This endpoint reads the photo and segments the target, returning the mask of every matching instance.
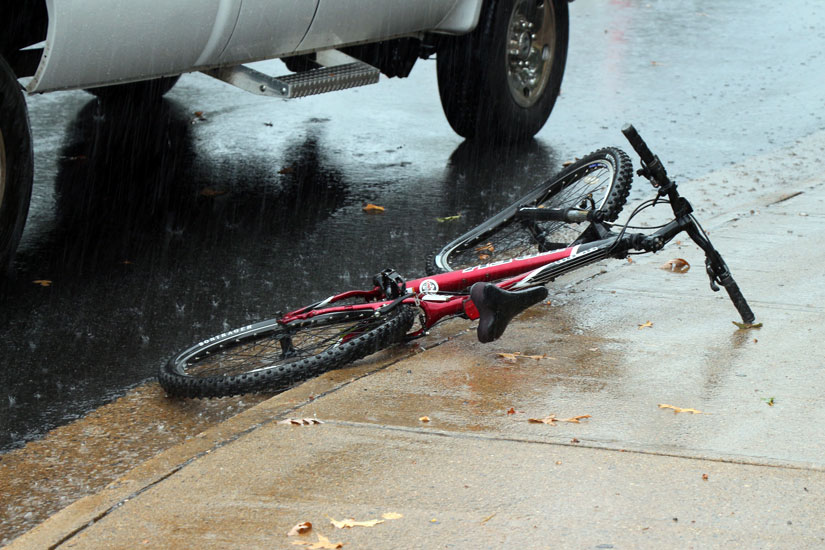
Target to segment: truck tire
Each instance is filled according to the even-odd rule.
[[[452,128],[464,138],[498,142],[519,142],[533,137],[542,127],[551,113],[560,89],[566,61],[568,42],[568,0],[485,0],[478,25],[474,31],[466,35],[443,39],[437,50],[437,72],[439,91],[444,112]]]
[[[19,242],[28,213],[33,181],[33,157],[31,133],[26,103],[22,88],[18,82],[14,73],[4,59],[0,56],[0,276],[5,274],[10,265]]]

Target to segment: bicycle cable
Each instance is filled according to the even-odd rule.
[[[629,225],[633,218],[639,214],[643,210],[655,206],[658,202],[654,199],[648,199],[640,204],[632,211],[615,240],[608,251],[608,255],[614,252],[628,228],[634,228]]]

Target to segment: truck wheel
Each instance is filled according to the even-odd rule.
[[[177,82],[180,76],[165,77],[149,80],[133,82],[122,84],[110,85],[85,90],[104,101],[132,101],[136,102],[157,101],[161,99],[166,93],[172,89]]]
[[[22,89],[14,73],[4,59],[0,56],[0,277],[5,272],[13,257],[21,236],[28,212],[33,182],[33,162],[32,141],[27,109]]]
[[[531,138],[541,129],[549,116],[559,93],[566,61],[568,42],[568,0],[485,0],[477,27],[471,34],[446,38],[439,44],[437,52],[437,78],[443,109],[452,128],[462,137],[501,142],[516,142]]]

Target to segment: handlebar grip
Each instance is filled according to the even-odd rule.
[[[632,124],[627,124],[622,128],[622,132],[641,159],[646,165],[652,165],[655,161],[655,157]]]
[[[747,303],[738,286],[731,276],[727,276],[722,280],[720,280],[720,284],[724,287],[733,303],[740,315],[744,323],[751,324],[755,320],[755,316]]]

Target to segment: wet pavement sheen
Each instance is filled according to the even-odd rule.
[[[477,148],[453,135],[440,110],[433,61],[420,61],[408,80],[385,80],[375,86],[287,102],[252,96],[201,75],[186,75],[161,104],[151,108],[104,108],[82,91],[29,98],[37,161],[33,203],[12,280],[0,283],[0,303],[5,329],[0,339],[0,451],[8,452],[121,396],[137,415],[94,413],[121,426],[109,434],[93,419],[18,452],[30,453],[14,476],[51,487],[42,500],[63,494],[69,501],[95,488],[50,482],[49,464],[60,462],[61,445],[103,457],[87,461],[85,477],[100,464],[99,486],[164,447],[191,436],[258,400],[252,397],[230,410],[224,401],[191,404],[167,403],[156,386],[140,387],[174,351],[211,334],[316,300],[337,290],[361,286],[388,265],[411,277],[422,274],[425,255],[460,231],[484,219],[557,170],[562,162],[602,146],[622,143],[619,127],[632,120],[675,177],[698,182],[689,195],[704,213],[766,207],[769,201],[748,205],[770,178],[783,177],[789,193],[804,189],[795,162],[816,162],[812,157],[755,165],[704,185],[702,178],[825,129],[822,89],[814,75],[825,74],[821,48],[825,18],[813,0],[778,4],[760,0],[745,10],[734,0],[710,4],[577,1],[571,5],[571,46],[562,94],[548,123],[533,142],[514,149]],[[759,343],[725,333],[709,341],[709,357],[691,357],[690,350],[707,337],[680,314],[662,317],[683,293],[710,299],[699,264],[692,282],[637,279],[639,264],[628,264],[571,310],[542,307],[522,318],[526,327],[548,326],[546,342],[520,341],[518,328],[489,350],[545,353],[546,387],[534,386],[531,365],[501,365],[493,359],[460,368],[434,367],[432,377],[447,394],[428,393],[420,408],[442,427],[482,432],[504,420],[490,413],[514,406],[517,395],[538,412],[565,401],[567,393],[592,395],[604,418],[619,404],[633,404],[638,388],[681,373],[667,400],[706,403],[713,412],[684,427],[682,416],[674,416],[675,453],[693,445],[697,422],[713,432],[721,418],[754,406],[763,417],[772,413],[762,400],[777,396],[757,383],[743,365],[759,355]],[[767,429],[751,428],[736,436],[749,457],[816,462],[819,442],[807,440],[783,454],[760,453],[769,438],[799,433],[765,418]],[[782,351],[807,345],[805,322],[813,323],[822,310],[777,291],[777,304],[796,307],[804,321],[800,331],[760,334]],[[615,436],[628,422],[616,415],[589,437],[609,447],[661,445],[642,423],[623,438]],[[794,414],[801,423],[819,376],[813,367],[803,376],[774,372],[775,384],[801,386]],[[743,250],[724,251],[728,262],[764,275],[771,272],[770,254],[789,253],[783,248],[755,257]],[[641,329],[629,341],[611,332],[613,326],[642,324],[658,311],[657,333],[680,334],[676,341],[654,340]],[[150,449],[104,448],[93,442],[146,433],[147,428],[163,434]],[[763,243],[798,229],[798,219],[774,217]],[[38,504],[24,499],[25,482],[2,515],[19,517]],[[372,395],[367,420],[386,422],[394,407]],[[637,355],[661,357],[668,371],[637,373]],[[647,291],[656,305],[606,300]],[[710,454],[725,452],[732,434],[722,433],[705,450]],[[385,215],[366,215],[361,209],[368,201],[386,207]],[[451,343],[453,354],[478,353],[463,342]],[[577,291],[573,287],[550,298],[556,306]],[[468,410],[475,410],[473,426],[457,426]],[[744,406],[737,396],[747,392],[760,399]],[[458,222],[440,224],[435,218],[460,214]],[[17,460],[15,452],[0,456],[4,466]],[[728,323],[728,311],[707,323]],[[129,439],[139,446],[146,435]]]

